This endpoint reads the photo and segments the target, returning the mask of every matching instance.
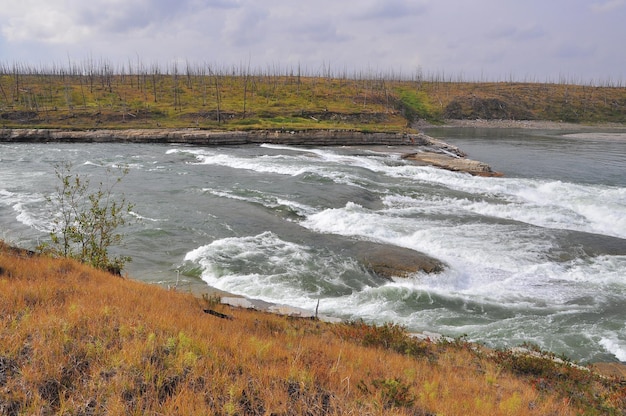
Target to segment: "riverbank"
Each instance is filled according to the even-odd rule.
[[[172,143],[205,146],[220,145],[272,144],[293,145],[328,146],[391,145],[433,145],[437,143],[423,133],[388,133],[345,130],[262,130],[232,131],[210,130],[194,128],[140,129],[126,129],[118,130],[106,129],[84,130],[48,129],[6,129],[0,129],[0,142],[23,142],[38,143],[53,142],[84,143],[120,142],[139,143]]]
[[[531,413],[569,415],[610,411],[617,415],[624,410],[624,393],[619,378],[605,378],[583,368],[538,353],[521,355],[513,350],[487,354],[462,340],[439,344],[412,338],[396,325],[370,326],[361,322],[329,324],[313,319],[298,319],[217,304],[213,299],[201,299],[101,272],[67,259],[51,259],[0,244],[0,286],[3,290],[0,307],[0,412],[8,414],[55,413],[98,414],[103,413],[232,414],[432,414],[519,415]]]

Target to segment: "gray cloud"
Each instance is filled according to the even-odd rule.
[[[617,9],[623,8],[626,4],[626,0],[605,0],[607,1],[594,2],[590,7],[593,12],[600,13],[604,13],[611,12]]]
[[[590,3],[584,0],[530,0],[523,2],[508,0],[343,0],[323,0],[296,3],[290,0],[123,0],[0,0],[0,62],[24,61],[33,63],[64,62],[68,55],[77,60],[93,56],[123,63],[139,58],[145,62],[169,62],[174,59],[213,63],[227,67],[247,62],[256,67],[301,65],[313,69],[329,63],[339,70],[390,69],[395,72],[412,73],[419,67],[427,73],[443,71],[472,78],[482,77],[507,78],[512,73],[539,79],[553,78],[563,71],[579,71],[578,77],[622,79],[626,76],[623,54],[618,53],[622,39],[626,39],[626,0],[600,0]]]
[[[555,51],[555,56],[559,58],[564,58],[570,60],[581,58],[590,58],[594,56],[596,51],[595,47],[589,44],[566,43],[558,46]]]
[[[425,3],[420,1],[402,0],[375,0],[369,3],[364,2],[364,10],[357,14],[359,18],[370,20],[399,19],[421,15],[426,13],[428,9]]]
[[[348,41],[352,38],[345,34],[340,33],[339,26],[329,20],[323,19],[324,20],[308,21],[289,25],[289,30],[286,34],[292,33],[296,38],[297,40],[308,43],[311,42],[323,44],[334,43],[340,43]]]
[[[522,28],[512,25],[510,26],[502,27],[487,33],[486,37],[492,39],[500,39],[504,38],[516,41],[524,41],[538,39],[543,37],[546,35],[546,31],[538,25],[534,25],[530,27]]]

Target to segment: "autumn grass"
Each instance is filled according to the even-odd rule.
[[[0,126],[7,128],[25,127],[85,129],[108,128],[197,128],[230,130],[275,129],[303,130],[312,129],[340,129],[399,132],[411,130],[412,123],[418,120],[439,123],[446,119],[491,119],[546,120],[592,124],[593,123],[626,123],[626,88],[614,86],[497,82],[447,82],[419,79],[409,80],[387,79],[383,76],[355,78],[336,78],[288,74],[208,72],[202,67],[184,71],[160,72],[157,68],[124,75],[105,68],[72,69],[43,72],[28,69],[11,71],[0,67]]]
[[[298,415],[405,415],[533,415],[622,414],[626,409],[626,391],[614,380],[603,379],[586,370],[540,358],[527,358],[521,363],[509,352],[490,354],[460,340],[442,345],[413,339],[395,325],[372,326],[362,323],[330,324],[226,307],[208,298],[200,298],[100,272],[70,260],[45,258],[0,244],[0,414],[65,414]],[[223,319],[204,313],[207,308],[229,315],[233,319]]]

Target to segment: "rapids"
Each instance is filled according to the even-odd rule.
[[[120,189],[133,204],[135,221],[125,229],[125,244],[117,250],[134,258],[126,270],[131,277],[151,283],[210,286],[266,301],[314,309],[318,301],[321,314],[378,323],[393,321],[413,331],[433,331],[499,347],[514,346],[526,341],[580,361],[626,361],[626,141],[622,132],[450,129],[427,131],[467,151],[471,158],[483,161],[505,174],[503,178],[481,178],[413,164],[399,157],[411,148],[310,148],[270,145],[222,147],[195,147],[179,145],[103,144],[0,144],[0,238],[30,248],[46,237],[51,223],[44,199],[56,187],[52,165],[62,160],[72,161],[78,172],[98,181],[105,166],[126,165],[131,169]],[[444,261],[449,266],[440,274],[421,274],[391,281],[372,275],[337,240],[348,241],[368,240],[414,249]]]

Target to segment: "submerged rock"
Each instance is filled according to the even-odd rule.
[[[360,241],[355,243],[356,258],[369,270],[376,275],[389,279],[395,277],[407,277],[418,272],[433,273],[437,273],[444,270],[445,264],[438,260],[427,255],[411,249],[396,246],[364,241]]]

